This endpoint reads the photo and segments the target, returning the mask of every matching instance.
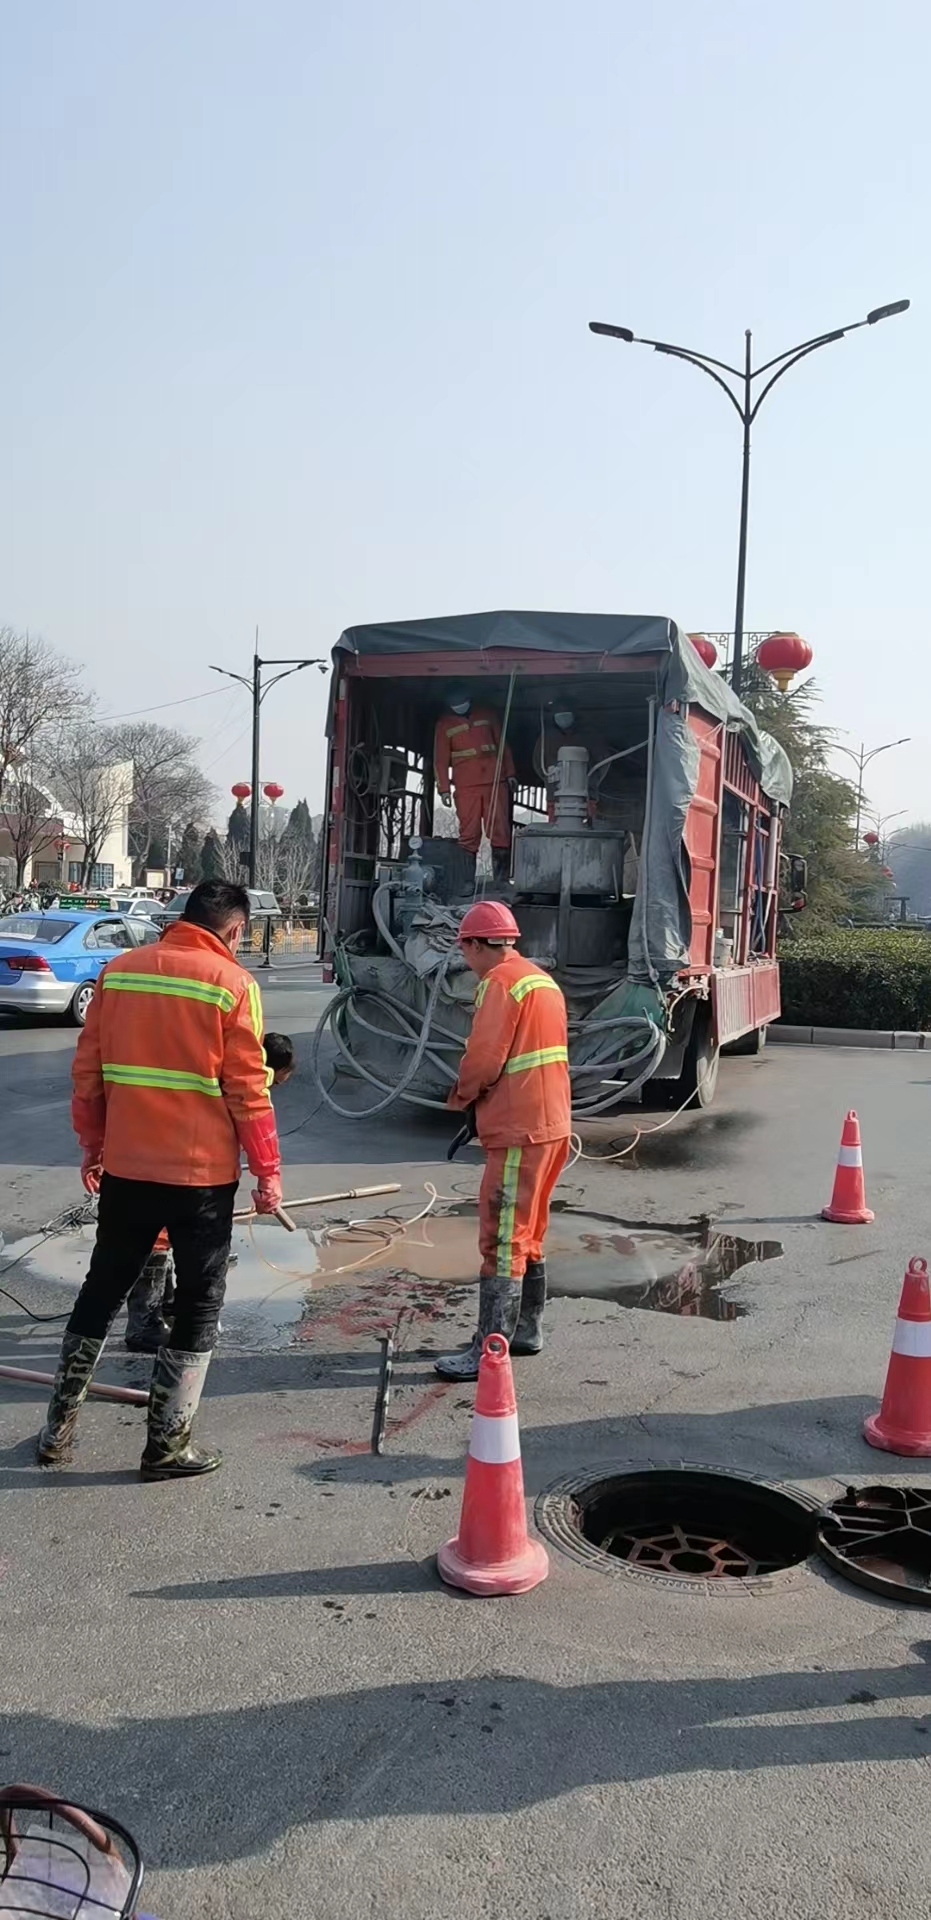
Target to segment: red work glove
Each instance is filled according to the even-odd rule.
[[[252,1196],[256,1214],[273,1214],[281,1206],[283,1197],[280,1176],[276,1174],[261,1176]]]
[[[249,1171],[259,1178],[280,1174],[280,1151],[274,1114],[270,1105],[263,1113],[251,1119],[238,1119],[235,1123],[238,1140],[245,1155]]]
[[[270,1106],[265,1112],[250,1120],[238,1120],[236,1124],[237,1136],[245,1154],[250,1172],[258,1178],[258,1186],[253,1191],[253,1201],[258,1214],[271,1214],[282,1204],[282,1190],[280,1176],[280,1151],[274,1114]]]
[[[83,1150],[81,1166],[81,1180],[86,1191],[91,1195],[95,1195],[99,1193],[101,1175],[103,1170],[102,1161],[102,1148],[88,1147]]]

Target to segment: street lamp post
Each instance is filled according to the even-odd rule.
[[[258,651],[258,628],[256,638],[252,676],[248,677],[217,666],[209,668],[236,681],[247,689],[252,699],[252,797],[248,868],[249,887],[255,888],[257,875],[259,834],[260,749],[260,723],[261,705],[267,693],[285,677],[314,665],[325,674],[330,662],[317,658],[260,658]],[[280,667],[284,669],[262,685],[262,668],[271,666]]]
[[[590,331],[632,344],[643,344],[656,351],[689,362],[708,374],[726,393],[743,424],[742,467],[732,685],[738,695],[742,686],[744,609],[748,534],[751,429],[764,399],[785,372],[803,358],[851,332],[908,310],[910,300],[901,300],[872,309],[865,319],[824,333],[783,352],[754,369],[752,365],[752,331],[746,330],[743,369],[687,348],[635,335],[631,329],[602,322],[589,322]],[[765,373],[772,375],[754,399],[753,383]],[[736,394],[722,374],[730,375],[740,383]]]
[[[889,837],[885,831],[891,821],[904,815],[909,810],[903,808],[884,815],[880,815],[870,810],[866,810],[865,815],[879,835],[877,843],[880,862],[885,862],[888,856],[888,843]],[[868,840],[869,836],[863,835],[864,841]]]
[[[858,849],[860,840],[860,830],[863,808],[863,777],[865,768],[874,757],[899,745],[909,743],[910,737],[906,736],[891,742],[885,743],[870,750],[862,742],[858,752],[836,742],[832,743],[833,750],[844,753],[853,759],[858,769],[854,847]]]

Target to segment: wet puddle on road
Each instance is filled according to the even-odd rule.
[[[324,1228],[289,1233],[273,1221],[235,1227],[222,1327],[231,1344],[262,1347],[286,1345],[303,1317],[307,1295],[332,1285],[373,1284],[389,1272],[452,1288],[476,1283],[478,1262],[476,1209],[466,1204],[452,1212],[423,1219],[404,1232],[390,1234],[387,1222],[351,1228],[330,1222],[331,1239],[323,1239]],[[554,1210],[546,1247],[550,1295],[598,1300],[628,1308],[723,1321],[734,1321],[749,1310],[728,1291],[728,1284],[743,1267],[782,1256],[778,1240],[752,1241],[718,1231],[705,1222],[679,1227],[631,1226],[620,1220],[566,1208]],[[31,1276],[77,1288],[85,1276],[95,1229],[88,1227],[39,1244],[37,1236],[7,1244],[0,1256],[0,1286],[5,1266],[18,1259],[10,1286]]]

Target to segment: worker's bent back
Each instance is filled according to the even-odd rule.
[[[180,921],[155,945],[134,951],[108,964],[100,977],[73,1063],[74,1094],[93,1100],[103,1086],[107,1113],[103,1163],[106,1172],[119,1178],[204,1187],[236,1182],[241,1158],[236,1124],[270,1117],[269,1081],[262,1048],[262,1014],[258,988],[218,936],[199,926]]]

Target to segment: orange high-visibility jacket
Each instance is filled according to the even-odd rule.
[[[530,1145],[567,1138],[571,1129],[571,1101],[568,1059],[566,1006],[561,990],[551,976],[510,949],[505,957],[478,985],[470,1037],[448,1105],[461,1109],[475,1104],[478,1138],[487,1147]]]
[[[105,1172],[121,1178],[177,1185],[208,1186],[236,1182],[241,1169],[237,1123],[263,1122],[275,1135],[269,1090],[272,1076],[265,1063],[261,1001],[256,984],[217,935],[183,921],[167,930],[158,944],[137,949],[107,964],[99,978],[72,1066],[75,1101],[106,1103],[103,1161]]]
[[[434,770],[437,789],[443,796],[450,792],[450,778],[456,787],[493,786],[500,739],[500,730],[496,716],[487,708],[472,707],[468,715],[444,714],[437,723],[434,744]],[[515,769],[510,748],[505,745],[501,763],[501,780],[514,777]]]

